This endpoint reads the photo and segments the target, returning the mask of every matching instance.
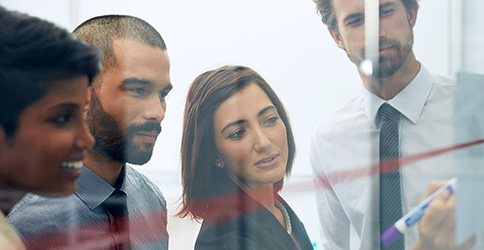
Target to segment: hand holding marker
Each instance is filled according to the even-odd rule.
[[[405,234],[408,228],[409,228],[421,219],[430,202],[434,200],[437,196],[445,190],[449,190],[449,194],[453,194],[457,187],[457,178],[453,178],[433,193],[422,202],[416,207],[399,220],[390,228],[384,232],[381,236],[380,240],[383,245],[388,246]]]

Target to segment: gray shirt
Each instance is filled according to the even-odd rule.
[[[77,188],[75,194],[65,198],[46,198],[32,194],[28,194],[12,209],[7,218],[25,243],[28,249],[45,249],[49,248],[72,249],[106,249],[112,247],[117,240],[110,229],[111,216],[102,205],[115,189],[85,166],[83,166],[81,176],[76,180]],[[126,176],[120,189],[127,194],[127,204],[129,215],[129,228],[131,245],[132,249],[168,249],[167,216],[166,202],[159,188],[145,176],[126,164]]]

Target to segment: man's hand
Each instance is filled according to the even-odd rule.
[[[471,249],[475,242],[475,237],[472,237],[460,246],[455,246],[455,218],[456,204],[457,200],[456,195],[451,195],[448,190],[445,190],[430,203],[419,223],[419,239],[413,249],[414,250],[464,250]],[[423,200],[445,184],[445,182],[439,181],[432,181],[429,186],[426,195],[421,199]]]

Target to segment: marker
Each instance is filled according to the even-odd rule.
[[[452,178],[443,186],[433,193],[416,207],[413,209],[402,218],[398,220],[395,224],[384,232],[381,236],[380,240],[383,245],[388,246],[401,237],[406,233],[409,228],[419,221],[422,217],[429,204],[441,193],[445,190],[449,190],[449,194],[453,194],[457,188],[457,178]]]

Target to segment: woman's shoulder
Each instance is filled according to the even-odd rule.
[[[237,210],[225,210],[223,211],[219,211],[216,213],[208,213],[204,219],[200,230],[200,234],[205,234],[209,235],[213,234],[220,235],[229,234],[233,232],[237,232],[247,228],[247,225],[255,223],[251,218],[253,214],[244,214]]]
[[[257,236],[260,236],[263,231],[257,223],[248,215],[240,215],[235,212],[231,213],[221,214],[216,215],[212,214],[204,219],[198,236],[195,245],[195,249],[266,249],[261,243]]]
[[[299,244],[302,249],[313,249],[312,245],[311,240],[310,240],[304,225],[297,215],[287,203],[280,197],[278,197],[278,200],[283,204],[287,211],[291,221],[291,224],[293,232]]]

